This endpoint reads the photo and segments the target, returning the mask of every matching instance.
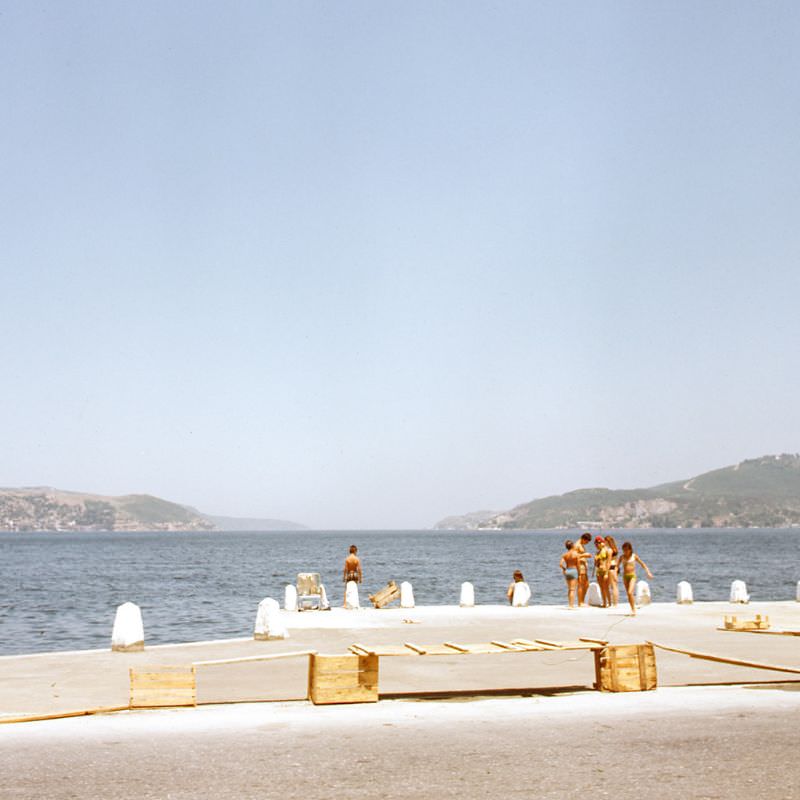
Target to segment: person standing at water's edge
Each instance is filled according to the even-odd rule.
[[[633,552],[632,544],[629,542],[624,542],[622,546],[622,554],[620,561],[623,571],[623,580],[631,609],[632,615],[636,615],[635,600],[635,588],[637,579],[636,570],[637,563],[643,567],[648,577],[652,579],[653,576],[646,564],[641,560],[637,554]]]
[[[343,581],[346,585],[349,581],[353,581],[357,583],[362,583],[363,577],[361,562],[357,554],[358,550],[356,545],[351,545],[349,549],[349,553],[345,559],[343,573]]]
[[[565,543],[566,552],[562,557],[560,563],[560,567],[567,583],[569,608],[574,608],[575,602],[579,571],[580,555],[572,541],[568,539]]]
[[[582,606],[589,588],[588,569],[588,560],[591,556],[586,552],[585,548],[591,541],[591,533],[585,532],[581,537],[575,547],[579,555],[577,587],[578,606]]]

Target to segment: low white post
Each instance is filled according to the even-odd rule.
[[[330,609],[330,604],[328,599],[326,590],[324,585],[320,583],[320,609],[325,610]]]
[[[345,609],[359,609],[360,607],[358,589],[358,584],[354,581],[348,581],[346,585],[345,596]]]
[[[734,580],[731,585],[731,588],[729,602],[734,603],[740,603],[745,604],[749,602],[750,597],[747,591],[745,582],[741,580]]]
[[[401,608],[414,608],[415,606],[412,584],[409,582],[405,581],[401,583],[400,589],[401,591],[400,604]]]
[[[586,602],[589,606],[598,607],[603,607],[603,600],[601,591],[598,583],[595,581],[589,584],[586,596]]]
[[[685,581],[682,581],[677,584],[677,596],[676,600],[677,604],[693,604],[693,595],[692,588],[689,582]]]
[[[461,586],[460,597],[460,607],[474,607],[475,603],[474,587],[472,583],[468,582],[463,582]]]
[[[635,605],[640,606],[649,605],[651,602],[651,591],[648,582],[644,580],[639,580],[636,585],[635,594]]]
[[[260,602],[258,607],[254,630],[254,639],[259,640],[267,640],[288,638],[289,634],[280,616],[280,608],[278,602],[271,598],[265,598]]]
[[[144,650],[144,634],[142,617],[140,608],[132,602],[126,602],[117,608],[112,631],[111,644],[112,651],[123,652],[131,652]]]
[[[284,608],[288,611],[297,611],[297,590],[295,586],[290,584],[285,586],[284,601]]]
[[[512,598],[512,607],[523,607],[527,606],[531,598],[531,591],[527,582],[521,581],[515,582]]]
[[[796,595],[796,601],[800,603],[800,582],[799,580],[797,584]]]

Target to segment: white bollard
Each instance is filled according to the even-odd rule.
[[[289,634],[280,616],[280,608],[278,602],[271,598],[265,598],[260,602],[258,607],[254,630],[254,639],[259,640],[264,640],[283,639],[288,638]]]
[[[475,603],[474,588],[472,583],[468,582],[463,582],[461,586],[459,606],[464,607],[474,607]]]
[[[111,644],[112,651],[121,652],[131,652],[144,650],[144,634],[142,617],[140,608],[132,602],[126,602],[117,608],[112,631]]]
[[[360,608],[358,589],[358,584],[354,581],[348,581],[346,585],[345,596],[345,608],[351,610]]]
[[[401,583],[400,589],[401,591],[400,604],[401,608],[414,608],[415,606],[412,584],[406,581]]]
[[[521,581],[515,582],[512,598],[512,607],[523,607],[527,606],[531,598],[531,591],[527,582]]]
[[[748,594],[745,582],[741,580],[734,580],[731,585],[730,597],[729,602],[734,603],[740,603],[744,604],[749,603],[750,596]]]
[[[320,584],[320,610],[330,610],[330,604],[328,599],[326,590],[324,584]]]
[[[290,584],[285,586],[284,603],[284,608],[288,611],[297,611],[297,590],[295,586]]]
[[[586,602],[589,606],[598,607],[603,607],[603,600],[601,591],[598,582],[590,582],[586,596]]]
[[[652,599],[649,584],[644,580],[639,580],[636,585],[635,594],[635,605],[640,607],[650,604]]]
[[[677,584],[677,596],[676,600],[677,604],[693,604],[693,595],[692,588],[689,582],[685,581],[682,581]]]
[[[796,601],[800,603],[800,582],[799,580],[797,584],[796,597]]]

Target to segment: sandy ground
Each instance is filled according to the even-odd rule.
[[[800,767],[796,761],[797,720],[800,709],[800,684],[762,686],[663,688],[647,693],[621,694],[590,693],[449,701],[396,700],[364,705],[314,707],[306,703],[263,703],[127,713],[0,726],[0,794],[4,799],[63,798],[321,798],[335,795],[354,798],[507,797],[545,798],[604,797],[758,798],[792,800],[800,796]]]

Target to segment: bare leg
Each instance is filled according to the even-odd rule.
[[[614,607],[618,606],[619,602],[618,570],[613,570],[609,572],[609,583],[611,602]]]
[[[579,577],[577,581],[577,586],[578,606],[584,605],[586,595],[588,591],[589,584],[587,572],[579,573]]]
[[[601,590],[602,604],[604,608],[610,605],[608,577],[607,575],[603,577],[598,576],[597,581]]]
[[[567,579],[568,595],[568,603],[570,608],[573,608],[575,604],[577,585],[578,582],[577,579]]]
[[[635,599],[635,594],[636,576],[624,581],[629,603],[631,608],[632,615],[636,616]]]

